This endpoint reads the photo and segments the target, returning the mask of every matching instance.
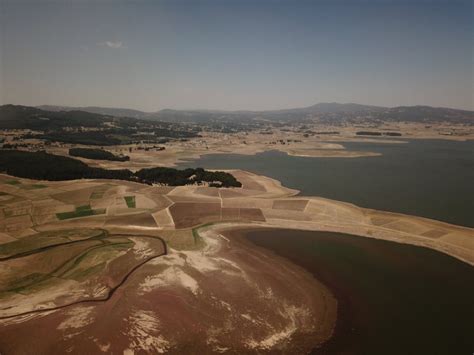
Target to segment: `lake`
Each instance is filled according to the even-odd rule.
[[[330,288],[338,300],[338,319],[335,334],[322,348],[314,350],[316,354],[471,354],[474,349],[474,268],[456,259],[429,249],[385,241],[334,233],[287,230],[267,230],[248,231],[245,236],[253,243],[289,259],[313,273],[315,277]]]
[[[338,301],[338,319],[335,334],[322,348],[315,350],[315,354],[472,354],[474,347],[474,268],[447,255],[428,249],[385,241],[334,233],[287,230],[260,230],[247,233],[247,238],[252,242],[291,260],[309,271],[332,290]],[[383,156],[356,158],[318,158],[294,157],[278,151],[269,151],[252,156],[228,154],[207,155],[197,160],[184,163],[182,167],[202,167],[210,169],[242,169],[277,179],[285,186],[300,190],[302,195],[323,197],[352,203],[364,207],[416,215],[474,228],[474,141],[460,142],[440,140],[411,140],[404,144],[364,143],[343,143],[346,148],[352,150],[380,152]]]
[[[180,164],[180,167],[202,167],[210,169],[242,169],[274,178],[282,182],[284,186],[300,190],[302,195],[317,196],[354,203],[359,206],[426,217],[464,226],[474,227],[474,141],[461,142],[442,140],[410,140],[405,144],[363,143],[356,142],[342,143],[346,148],[352,150],[380,152],[383,156],[355,158],[320,158],[294,157],[278,151],[270,151],[253,155],[217,154],[203,156],[199,159]]]

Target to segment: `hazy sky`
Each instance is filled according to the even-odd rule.
[[[251,0],[179,1],[62,0],[53,1],[31,0],[0,0],[0,102],[29,105],[50,104],[54,105],[127,107],[150,111],[165,108],[266,109],[306,106],[319,102],[352,102],[388,106],[422,104],[474,109],[473,86],[473,48],[474,32],[473,1],[386,0],[306,1]]]

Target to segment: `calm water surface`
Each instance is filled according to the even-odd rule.
[[[243,169],[275,178],[286,186],[300,190],[302,195],[324,197],[353,203],[365,207],[409,214],[445,221],[450,223],[474,227],[474,141],[459,142],[440,140],[412,140],[405,144],[361,143],[343,143],[347,149],[379,152],[384,155],[377,157],[351,158],[317,158],[293,157],[277,151],[264,152],[253,156],[239,155],[207,155],[198,160],[188,162],[180,166],[202,167],[213,169]]]
[[[250,232],[247,237],[254,243],[288,258],[310,271],[333,291],[338,301],[338,321],[335,336],[316,354],[474,354],[474,268],[451,257],[428,249],[365,238],[326,232],[283,231],[267,231]],[[474,227],[474,142],[454,142],[438,140],[413,140],[406,144],[356,143],[344,143],[347,149],[380,152],[380,157],[353,158],[315,158],[293,157],[277,151],[261,153],[254,156],[236,155],[209,155],[181,165],[214,169],[228,169],[239,168],[275,178],[287,186],[300,190],[302,195],[317,196],[354,203],[360,206],[421,216],[467,226]]]
[[[331,289],[338,300],[338,322],[334,337],[314,354],[472,354],[474,348],[474,268],[449,256],[424,248],[335,233],[286,230],[259,230],[247,233],[247,238],[252,242],[291,260],[311,272]]]

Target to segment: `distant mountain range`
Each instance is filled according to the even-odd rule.
[[[46,140],[66,143],[96,145],[106,145],[129,144],[133,142],[148,141],[159,144],[165,139],[185,139],[199,136],[200,127],[176,123],[130,117],[121,117],[88,112],[74,109],[70,111],[48,111],[35,107],[15,105],[2,105],[0,109],[0,129],[27,129],[43,132],[39,134],[33,133],[29,137],[39,137]],[[2,136],[0,142],[3,142]]]
[[[83,107],[54,106],[50,105],[43,105],[41,106],[37,106],[37,108],[47,111],[51,111],[55,112],[62,111],[82,111],[96,114],[112,116],[121,117],[141,118],[149,114],[142,111],[132,109],[118,108],[111,108],[91,106]]]
[[[120,108],[88,107],[76,107],[54,106],[44,105],[37,108],[47,111],[80,111],[109,116],[149,119],[172,122],[202,122],[223,120],[254,119],[258,118],[268,120],[300,120],[316,118],[328,121],[350,121],[357,118],[378,121],[432,122],[437,122],[441,121],[463,123],[474,123],[474,111],[425,106],[400,106],[391,108],[350,103],[319,103],[308,107],[290,109],[258,111],[191,110],[179,110],[165,109],[155,112],[145,112],[137,110]]]
[[[4,105],[0,107],[0,128],[7,129],[56,129],[64,127],[96,127],[101,125],[108,120],[112,120],[112,118],[99,114],[73,109],[66,111],[46,111],[39,108],[26,106],[14,105]]]
[[[244,123],[253,125],[263,121],[280,122],[303,122],[314,119],[327,123],[346,124],[352,124],[360,122],[435,122],[461,123],[474,125],[474,111],[469,111],[446,108],[437,108],[426,106],[403,106],[391,108],[355,104],[325,103],[319,103],[310,107],[268,111],[231,111],[209,110],[176,110],[166,109],[151,113],[134,110],[118,108],[48,106],[33,107],[16,105],[6,105],[0,106],[0,129],[18,129],[25,128],[41,130],[55,130],[67,127],[103,127],[111,124],[122,127],[160,125],[165,128],[169,125],[178,125],[182,123],[196,123],[209,125],[215,129],[217,127],[237,125]]]

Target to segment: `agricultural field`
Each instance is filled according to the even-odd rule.
[[[73,218],[77,218],[96,215],[104,214],[105,213],[105,209],[92,209],[90,205],[82,205],[84,206],[80,206],[76,207],[74,211],[68,212],[57,213],[57,218],[61,220]]]
[[[473,0],[338,1],[272,0],[245,1],[141,0],[0,0],[0,311],[0,355],[121,355],[190,354],[327,355],[474,354],[474,171]]]
[[[335,301],[327,289],[310,275],[297,271],[275,256],[252,248],[238,238],[227,239],[228,232],[249,228],[269,227],[332,231],[421,245],[441,251],[473,264],[473,247],[470,229],[421,218],[365,209],[350,204],[320,198],[296,196],[298,192],[284,187],[276,180],[235,169],[232,173],[243,184],[240,188],[217,188],[196,185],[172,187],[113,180],[35,181],[0,174],[0,327],[0,348],[30,353],[33,343],[26,341],[5,341],[1,339],[27,339],[26,334],[34,329],[47,329],[67,347],[90,353],[106,348],[120,353],[124,350],[154,352],[171,350],[186,353],[188,344],[204,352],[210,347],[216,351],[224,345],[240,352],[269,350],[267,340],[287,331],[298,336],[310,335],[314,342],[302,346],[311,347],[329,337],[335,320]],[[229,326],[243,331],[230,338],[227,333],[214,331]],[[50,343],[41,340],[34,345],[44,352],[50,350]],[[315,319],[325,319],[318,330],[314,330]],[[274,343],[283,348],[290,343],[283,341]],[[252,307],[245,300],[249,298],[254,299]],[[304,284],[304,292],[294,292]]]
[[[124,198],[128,208],[136,208],[136,203],[135,196],[125,196]]]

